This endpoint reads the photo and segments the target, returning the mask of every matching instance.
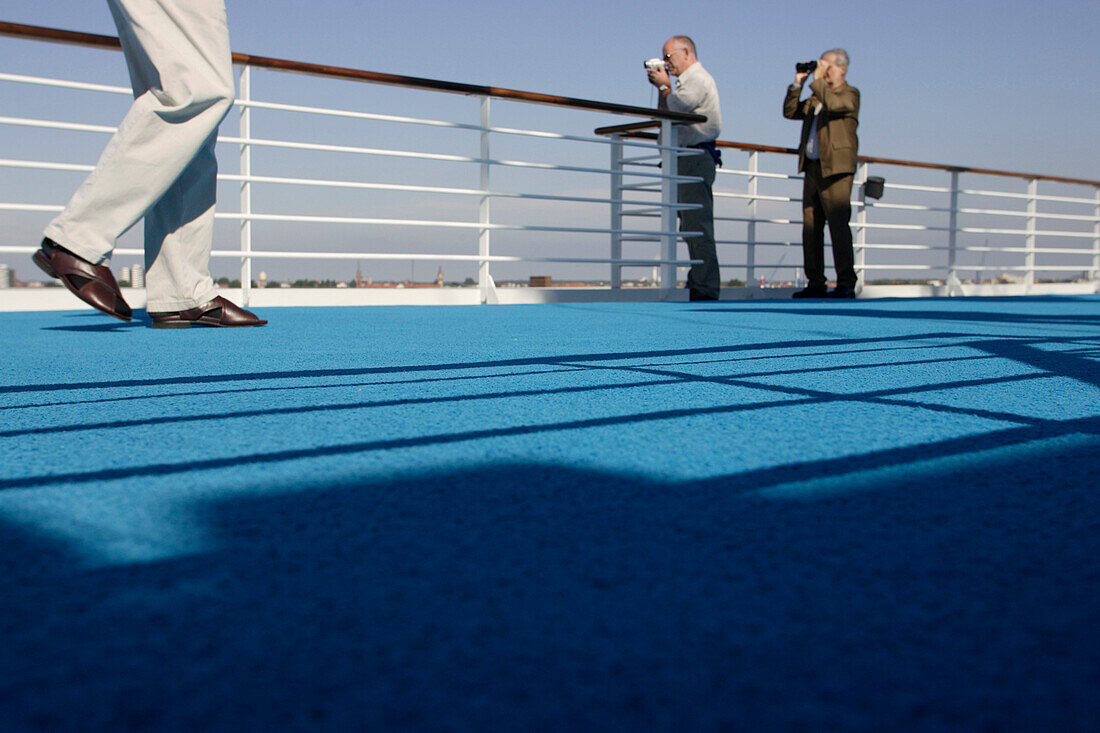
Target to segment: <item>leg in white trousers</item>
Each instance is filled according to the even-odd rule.
[[[208,268],[212,240],[217,166],[213,148],[218,126],[230,109],[234,95],[233,73],[224,0],[108,0],[129,68],[135,101],[90,175],[73,196],[65,210],[44,230],[47,237],[96,265],[110,258],[117,238],[145,217],[147,311],[154,312],[186,310],[208,302],[218,295]]]

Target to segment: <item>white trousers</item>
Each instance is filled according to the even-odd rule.
[[[144,217],[147,311],[156,312],[187,310],[212,300],[218,293],[208,270],[213,233],[217,167],[214,148],[218,126],[233,104],[234,81],[224,0],[107,0],[118,30],[136,99],[99,159],[95,169],[76,192],[63,212],[47,226],[44,235],[96,265],[110,258],[118,238]]]

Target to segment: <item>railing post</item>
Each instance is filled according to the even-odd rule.
[[[676,259],[678,236],[675,232],[677,227],[677,209],[672,206],[678,202],[678,182],[674,177],[678,175],[678,153],[675,149],[678,141],[678,128],[674,126],[670,120],[664,119],[661,123],[659,142],[661,148],[661,164],[664,174],[661,187],[661,230],[666,233],[659,238],[661,243],[659,259],[666,261],[660,267],[660,297],[664,300],[672,299],[677,286],[677,273],[676,266],[670,262]]]
[[[855,268],[860,289],[866,285],[866,263],[867,223],[868,217],[865,184],[867,180],[870,166],[865,162],[858,165],[855,182],[858,188],[858,212],[856,216],[857,231],[855,237],[854,247],[855,261]]]
[[[957,272],[957,246],[958,224],[959,194],[959,171],[951,171],[949,217],[948,268],[947,289],[949,295],[963,294],[961,284]]]
[[[623,197],[623,157],[624,147],[622,143],[623,133],[616,133],[611,136],[612,144],[610,145],[611,155],[610,197],[612,201],[610,205],[610,227],[611,231],[610,254],[610,260],[621,260],[623,253],[623,207],[621,201]],[[612,289],[620,289],[622,284],[622,266],[613,262],[610,269],[610,284]]]
[[[247,179],[252,175],[251,156],[251,106],[244,105],[240,107],[239,119],[241,144],[240,151],[239,172],[243,179],[240,188],[240,211],[242,215],[240,230],[240,247],[243,255],[252,251],[251,190],[251,181]],[[241,268],[240,273],[242,306],[249,306],[252,277],[252,257],[244,256],[241,260]],[[242,67],[239,81],[238,100],[245,102],[250,101],[251,66],[246,65]]]
[[[490,96],[482,96],[480,107],[481,136],[480,141],[480,189],[482,193],[479,206],[479,223],[483,226],[479,231],[479,257],[488,258],[491,253],[490,227],[491,220],[490,169]],[[479,260],[478,281],[481,304],[491,304],[498,302],[488,259]]]
[[[1096,189],[1096,202],[1095,213],[1096,221],[1094,225],[1094,254],[1091,278],[1095,281],[1100,282],[1100,185]]]
[[[759,151],[751,151],[749,155],[749,175],[747,185],[748,203],[747,201],[748,217],[747,232],[746,236],[747,248],[746,285],[752,286],[756,279],[755,268],[757,212],[758,178],[755,174],[759,172]]]
[[[1035,255],[1038,203],[1037,196],[1038,180],[1033,178],[1028,180],[1028,190],[1027,211],[1028,215],[1026,227],[1025,254],[1025,292],[1031,292],[1035,283]]]

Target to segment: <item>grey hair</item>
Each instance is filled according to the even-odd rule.
[[[842,48],[834,48],[822,53],[821,58],[831,53],[836,55],[836,65],[845,68],[849,67],[849,56],[846,50]]]

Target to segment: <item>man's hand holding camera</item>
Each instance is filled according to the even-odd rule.
[[[651,84],[657,87],[662,97],[667,96],[671,91],[671,79],[664,61],[660,59],[651,59],[645,63],[648,79]]]

